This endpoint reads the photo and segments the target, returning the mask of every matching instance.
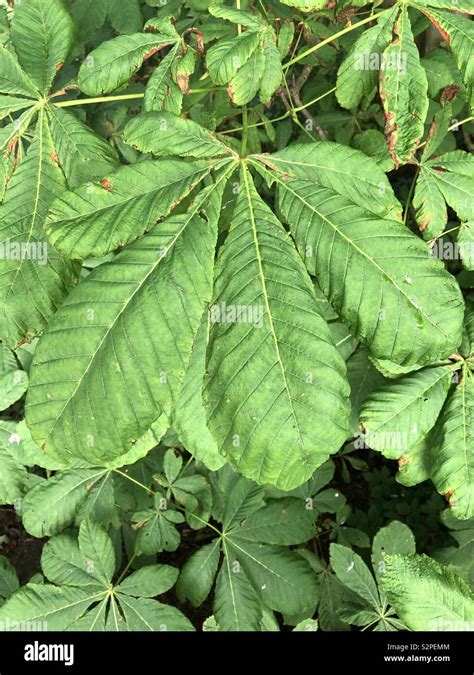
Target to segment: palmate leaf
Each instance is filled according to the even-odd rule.
[[[39,114],[35,136],[24,159],[11,178],[4,202],[0,207],[0,244],[3,252],[0,276],[0,296],[2,303],[0,318],[0,336],[5,343],[13,347],[26,336],[29,340],[40,333],[76,282],[78,271],[77,265],[61,258],[48,243],[43,230],[44,221],[52,203],[65,189],[64,177],[55,160],[55,151],[43,108]]]
[[[474,219],[474,209],[472,195],[472,189],[474,178],[474,157],[461,150],[455,150],[429,160],[425,160],[421,162],[413,200],[413,204],[416,210],[416,219],[425,239],[432,239],[438,237],[444,230],[448,219],[446,203],[455,211],[461,221],[468,221]]]
[[[237,105],[243,105],[249,102],[260,92],[260,100],[264,103],[268,101],[281,82],[283,74],[276,36],[273,28],[258,17],[248,12],[214,4],[208,8],[211,14],[241,25],[248,29],[232,38],[220,40],[207,51],[206,63],[211,79],[217,84],[229,84],[227,91],[232,101]]]
[[[466,519],[474,516],[474,378],[470,371],[465,366],[461,381],[456,386],[454,391],[448,399],[444,407],[431,439],[431,477],[438,491],[448,499],[454,516],[460,519]]]
[[[33,376],[27,403],[27,419],[33,437],[47,452],[61,456],[66,448],[75,456],[101,463],[125,453],[162,413],[167,416],[182,384],[205,302],[211,299],[213,255],[217,230],[196,214],[197,206],[190,213],[169,218],[106,264],[99,266],[69,296],[38,346],[35,354]],[[65,329],[71,337],[65,346]],[[68,373],[66,381],[63,374],[65,367]],[[158,302],[165,296],[168,303]]]
[[[13,44],[20,64],[30,77],[42,94],[46,94],[49,90],[56,74],[63,65],[68,55],[73,42],[74,27],[71,17],[60,0],[25,0],[15,7],[11,30]]]
[[[309,272],[315,275],[321,288],[352,333],[370,348],[372,356],[405,365],[432,363],[448,357],[459,344],[462,324],[463,302],[457,283],[440,262],[430,257],[428,247],[399,221],[394,219],[395,199],[384,181],[380,182],[380,189],[364,196],[370,185],[364,185],[364,177],[371,174],[370,183],[376,182],[381,170],[372,159],[353,149],[325,142],[318,144],[294,145],[270,157],[256,156],[274,171],[259,168],[269,182],[277,182],[278,208],[289,225]],[[329,170],[336,155],[341,160],[345,157],[344,172]],[[399,262],[405,260],[402,269]]]
[[[234,212],[230,232],[219,256],[212,307],[207,381],[204,394],[210,429],[222,454],[229,457],[242,474],[260,483],[270,483],[289,490],[307,480],[317,467],[339,448],[346,435],[348,387],[344,379],[344,363],[337,353],[327,326],[319,313],[310,282],[290,240],[279,222],[258,195],[247,170],[242,171],[240,194]],[[233,321],[226,316],[229,310],[237,314]],[[272,428],[272,441],[268,441],[268,428]]]
[[[393,606],[399,616],[409,629],[417,631],[471,631],[474,619],[474,596],[468,586],[456,573],[452,568],[443,566],[427,556],[415,555],[391,555],[386,558],[385,571],[381,579],[383,588],[389,601]]]
[[[186,163],[178,160],[168,160],[160,161],[146,160],[133,165],[122,166],[99,182],[79,186],[75,191],[66,193],[54,202],[49,212],[45,228],[51,242],[58,251],[71,258],[99,257],[131,242],[153,226],[157,220],[167,215],[209,172],[211,167],[207,164],[199,161]]]
[[[106,93],[110,93],[126,83],[148,58],[164,47],[172,44],[173,40],[170,35],[159,35],[152,33],[136,33],[129,35],[123,35],[103,43],[99,47],[89,54],[79,70],[78,83],[82,91],[91,96],[99,96]]]
[[[395,24],[393,42],[383,51],[384,66],[381,71],[380,82],[380,93],[385,115],[385,132],[389,151],[394,161],[395,168],[411,160],[424,132],[424,126],[429,104],[427,95],[428,87],[426,73],[421,65],[418,49],[414,41],[407,6],[403,4],[401,12]]]

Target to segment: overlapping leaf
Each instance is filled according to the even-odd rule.
[[[270,210],[259,197],[245,169],[242,174],[242,187],[233,216],[231,230],[219,257],[213,301],[205,398],[211,432],[216,439],[221,453],[232,460],[241,473],[263,483],[269,482],[289,490],[304,482],[340,445],[346,434],[348,388],[344,380],[344,365],[335,348],[327,326],[319,314],[310,283],[287,234]],[[269,442],[268,428],[274,430]]]
[[[315,275],[322,289],[350,330],[369,347],[373,356],[405,365],[431,363],[449,356],[460,343],[463,309],[462,298],[454,278],[446,272],[441,262],[431,258],[427,246],[395,218],[397,202],[381,170],[372,159],[355,150],[334,144],[323,143],[311,145],[295,145],[268,157],[259,157],[260,161],[273,170],[259,168],[269,181],[277,184],[278,208],[289,225],[309,271]],[[379,190],[370,188],[378,183]]]

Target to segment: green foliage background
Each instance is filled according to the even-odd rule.
[[[472,136],[473,0],[403,0],[379,2],[305,0],[214,2],[203,0],[19,0],[0,3],[0,510],[0,524],[13,521],[38,542],[41,554],[19,575],[8,527],[0,538],[0,628],[7,631],[31,621],[49,630],[154,631],[400,630],[473,631],[474,433],[474,229]]]

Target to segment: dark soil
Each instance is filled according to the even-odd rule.
[[[42,549],[47,539],[37,539],[28,534],[23,528],[13,508],[4,506],[0,508],[0,555],[7,557],[17,572],[21,584],[27,583],[33,575],[41,571],[40,561]]]

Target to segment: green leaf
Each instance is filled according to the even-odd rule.
[[[468,270],[474,270],[474,220],[461,224],[458,231],[457,240],[462,261],[464,268]]]
[[[115,569],[115,554],[113,544],[111,539],[104,528],[99,524],[88,518],[82,522],[79,531],[79,535],[78,542],[81,553],[85,561],[88,572],[101,583],[109,588]]]
[[[148,33],[136,33],[129,35],[123,35],[103,43],[86,57],[79,71],[78,80],[79,87],[89,96],[99,96],[110,93],[127,83],[132,76],[142,65],[144,61],[148,59],[160,49],[171,44],[172,40],[166,35],[159,35]]]
[[[67,192],[52,205],[46,225],[46,231],[52,244],[65,255],[71,258],[99,257],[105,255],[118,247],[127,245],[152,227],[157,220],[169,214],[173,207],[188,195],[191,190],[209,173],[209,167],[202,162],[185,163],[178,160],[166,160],[160,161],[146,160],[133,165],[122,166],[100,182],[80,186],[73,192]]]
[[[211,291],[213,255],[216,233],[203,219],[192,213],[167,219],[111,261],[96,268],[70,295],[49,326],[36,351],[27,401],[27,422],[35,440],[54,456],[63,457],[65,447],[75,456],[99,463],[112,460],[129,449],[161,414],[168,415],[181,386],[201,316],[203,303],[209,300]],[[166,304],[156,302],[163,294],[168,299]],[[65,343],[65,330],[69,331],[70,339]],[[114,377],[104,377],[104,372],[113,373]]]
[[[265,170],[264,175],[270,183],[281,177],[284,180],[296,179],[307,180],[339,197],[342,203],[344,199],[379,216],[397,220],[401,220],[402,206],[396,197],[385,173],[372,158],[357,150],[341,144],[326,141],[302,144],[293,144],[281,151],[268,156],[256,155],[252,156],[274,172],[270,177]],[[261,171],[260,165],[254,167]],[[303,248],[300,252],[304,254]]]
[[[450,529],[450,535],[456,542],[457,546],[445,546],[436,552],[435,557],[438,562],[451,565],[455,567],[457,571],[471,587],[474,585],[474,518],[463,522],[454,518],[448,509],[441,516],[441,520],[444,525]]]
[[[143,18],[139,0],[129,0],[125,3],[120,0],[108,0],[108,17],[114,29],[118,32],[128,34],[138,32],[143,26]]]
[[[168,484],[173,484],[179,475],[183,466],[183,459],[180,453],[176,454],[174,449],[172,447],[166,451],[164,458],[163,467]]]
[[[380,451],[389,459],[397,459],[419,441],[423,440],[434,425],[446,399],[451,382],[453,366],[440,366],[420,370],[395,380],[387,382],[383,387],[372,392],[361,407],[360,419],[365,431],[363,435],[366,444],[372,448]]]
[[[220,631],[258,631],[262,613],[261,603],[257,594],[244,571],[236,561],[232,561],[227,554],[217,578],[214,602],[214,614]]]
[[[411,447],[399,458],[398,465],[399,470],[396,476],[396,480],[402,485],[407,486],[414,486],[430,478],[431,473],[431,435],[429,434],[426,438],[420,441]]]
[[[22,495],[26,488],[28,475],[26,469],[13,458],[11,454],[7,452],[4,448],[0,447],[0,504],[14,504]]]
[[[14,55],[8,50],[4,46],[0,46],[0,90],[2,93],[23,96],[29,99],[35,99],[39,98],[39,92],[30,78],[22,69]],[[25,105],[32,105],[34,101],[24,100]]]
[[[474,8],[472,0],[455,0],[454,2],[451,0],[415,0],[414,4],[415,4],[420,8],[427,5],[430,7],[453,10],[454,8],[457,12],[461,12],[470,14],[474,14]]]
[[[171,78],[172,69],[176,61],[176,57],[179,49],[179,44],[175,44],[163,58],[156,68],[148,81],[145,92],[144,105],[144,111],[167,111],[174,114],[179,115],[181,112],[182,103],[184,94],[176,83]]]
[[[177,402],[174,409],[173,425],[184,447],[194,456],[197,461],[202,461],[211,471],[216,471],[225,464],[224,458],[220,455],[215,441],[208,428],[203,402],[203,383],[206,365],[206,352],[208,343],[209,321],[208,307],[206,306],[203,313],[200,326],[196,335],[189,364]]]
[[[222,520],[224,530],[228,530],[249,515],[255,512],[263,505],[264,493],[260,486],[244,477],[238,477],[230,492],[226,493],[225,508]]]
[[[0,295],[2,307],[0,315],[0,335],[4,342],[13,347],[24,338],[30,339],[44,330],[48,321],[74,285],[77,277],[77,266],[61,258],[53,248],[49,246],[43,230],[44,222],[53,200],[63,192],[65,187],[63,175],[55,160],[55,151],[43,109],[39,115],[35,136],[24,159],[11,178],[4,202],[0,207],[0,249],[2,253],[2,274],[0,278]]]
[[[376,583],[369,569],[360,556],[347,547],[334,543],[330,544],[330,554],[331,566],[339,580],[345,586],[368,602],[374,608],[378,608],[380,604],[380,600]]]
[[[283,72],[280,54],[276,42],[276,37],[273,31],[267,31],[265,35],[263,45],[264,65],[264,69],[261,80],[260,87],[260,99],[262,103],[267,103],[280,85],[283,78]]]
[[[388,359],[402,365],[432,363],[449,356],[459,345],[463,309],[461,296],[456,281],[446,271],[441,262],[430,257],[427,245],[413,234],[400,222],[389,217],[376,216],[373,210],[381,208],[382,192],[386,204],[395,200],[383,189],[375,201],[376,190],[366,198],[366,206],[360,205],[367,186],[355,197],[353,193],[370,165],[375,176],[381,171],[372,159],[355,150],[327,143],[298,145],[264,159],[271,165],[276,165],[283,174],[265,172],[268,178],[278,183],[278,208],[288,223],[309,271],[315,275],[321,288],[351,332],[362,340],[376,358]],[[320,170],[320,166],[304,160],[319,144],[318,154],[346,156],[345,174],[349,180],[336,182],[332,175]]]
[[[206,60],[207,69],[212,80],[217,84],[224,85],[231,81],[241,67],[245,64],[256,49],[261,40],[261,33],[248,30],[236,36],[231,39],[219,41],[207,51]]]
[[[227,538],[229,555],[235,556],[254,587],[260,594],[264,604],[271,609],[290,615],[296,615],[306,612],[311,609],[318,591],[318,586],[314,574],[306,560],[302,559],[296,552],[285,548],[252,543],[228,536]]]
[[[31,435],[27,426],[23,419],[20,423],[16,423],[9,421],[0,421],[0,446],[9,452],[12,457],[19,463],[29,467],[39,466],[49,470],[53,470],[64,469],[68,467],[69,460],[63,461],[56,461],[51,458],[31,439]]]
[[[15,97],[11,96],[0,96],[0,120],[2,120],[10,115],[15,112],[29,108],[34,104],[34,101],[28,99]],[[0,51],[0,60],[1,58],[1,49]],[[1,86],[1,79],[0,81],[0,88]]]
[[[339,615],[337,610],[346,603],[345,588],[339,581],[335,575],[325,571],[321,576],[321,599],[319,605],[319,623],[322,630],[327,631],[344,631],[349,630],[348,624],[343,621]]]
[[[79,42],[84,43],[88,42],[90,39],[105,22],[109,0],[73,0],[69,3],[71,14],[75,23],[77,36]]]
[[[413,205],[417,209],[416,218],[425,239],[431,239],[440,235],[445,228],[447,221],[447,211],[445,201],[455,211],[460,219],[465,221],[474,219],[474,209],[472,199],[472,185],[474,178],[474,158],[461,150],[456,150],[428,161],[424,161],[421,165],[414,196]]]
[[[74,32],[73,21],[60,0],[25,0],[16,5],[12,23],[12,39],[20,64],[43,94],[48,93],[56,73],[60,70],[67,58],[73,42]]]
[[[155,510],[149,510],[136,513],[133,517],[133,521],[134,527],[137,531],[136,549],[138,554],[142,553],[149,555],[163,551],[175,551],[178,547],[180,543],[180,535],[175,525],[184,522],[184,518],[181,513],[170,510],[161,510],[158,505]]]
[[[20,584],[15,570],[7,558],[0,556],[0,597],[7,599],[11,597],[19,588]]]
[[[179,570],[168,565],[148,565],[134,572],[129,576],[116,588],[117,592],[128,596],[141,597],[154,597],[164,593],[174,586],[178,577]]]
[[[75,469],[58,473],[48,480],[44,480],[31,489],[22,501],[22,514],[23,524],[27,532],[38,538],[55,534],[72,523],[80,506],[85,500],[90,490],[96,482],[105,475],[106,469]]]
[[[17,401],[22,398],[28,387],[29,379],[27,373],[22,370],[12,370],[0,375],[0,412],[5,410]]]
[[[379,389],[386,382],[385,378],[373,364],[369,357],[369,351],[364,347],[359,347],[349,358],[347,362],[347,375],[351,389],[351,407],[350,430],[354,435],[359,431],[360,410],[362,405],[371,393]]]
[[[167,112],[146,112],[132,119],[127,125],[124,131],[124,140],[133,147],[143,152],[149,152],[157,156],[163,156],[172,155],[201,158],[230,154],[232,150],[220,142],[214,134],[190,119],[184,119]]]
[[[466,519],[474,516],[474,377],[465,367],[463,377],[447,400],[432,436],[431,456],[432,460],[431,469],[431,477],[438,491],[448,499],[454,516],[460,519]]]
[[[199,607],[207,598],[212,588],[217,571],[220,557],[220,542],[217,538],[209,544],[205,545],[192,555],[186,562],[182,568],[176,587],[177,594],[181,601],[189,600],[194,607]]]
[[[232,102],[236,105],[241,106],[251,101],[258,93],[265,70],[265,59],[263,51],[259,46],[250,56],[231,79],[227,90]]]
[[[362,32],[360,36],[353,44],[346,58],[340,66],[337,74],[336,95],[338,101],[341,106],[348,109],[357,107],[364,97],[373,92],[378,82],[378,67],[370,67],[381,63],[381,55],[391,41],[393,25],[399,12],[399,6],[395,5],[380,16],[376,25]]]
[[[292,498],[288,498],[271,502],[246,518],[242,523],[229,533],[233,538],[238,537],[239,541],[243,540],[276,545],[290,545],[303,544],[314,536],[314,521],[315,517],[311,510],[307,509],[304,501]]]
[[[416,553],[416,544],[414,535],[408,526],[401,522],[397,521],[393,521],[388,525],[381,528],[374,537],[372,547],[372,564],[376,578],[379,583],[381,578],[385,572],[385,566],[384,555],[390,556],[395,554],[406,555]]]
[[[119,593],[119,602],[129,631],[149,632],[186,631],[194,631],[194,628],[188,619],[177,609],[150,599],[142,598],[133,598]]]
[[[474,80],[474,62],[473,58],[474,46],[474,30],[472,22],[468,17],[464,17],[456,12],[449,12],[436,10],[431,7],[420,8],[422,12],[431,20],[449,46],[455,57],[458,68],[462,74],[464,83],[471,88]],[[448,9],[453,9],[452,4]]]
[[[51,127],[51,132],[59,163],[65,174],[69,188],[73,189],[86,181],[100,179],[117,168],[118,160],[116,155],[110,144],[92,130],[72,113],[57,107],[52,106],[47,109]]]
[[[62,631],[79,618],[90,605],[99,599],[101,594],[96,591],[90,592],[80,588],[69,587],[61,588],[50,585],[30,583],[23,587],[0,607],[0,630],[11,630],[14,625],[16,630],[32,625],[36,626],[37,630]]]
[[[413,37],[407,6],[403,5],[400,15],[394,26],[394,41],[382,52],[385,65],[381,72],[380,92],[385,114],[385,133],[390,153],[394,159],[395,168],[410,161],[421,140],[424,130],[424,123],[428,110],[428,86],[426,74],[420,62],[420,56]]]
[[[246,170],[242,174],[242,186],[234,212],[230,232],[220,253],[217,267],[211,321],[207,383],[204,392],[210,428],[222,455],[231,459],[242,474],[261,483],[269,483],[288,490],[306,481],[318,466],[340,447],[346,436],[347,402],[348,388],[344,378],[344,362],[335,349],[327,325],[319,314],[311,284],[286,232],[270,210],[258,195]],[[270,443],[268,429],[273,429]]]
[[[294,629],[293,628],[293,632],[316,632],[318,629],[318,621],[314,619],[307,619],[298,623]]]
[[[409,629],[417,631],[468,631],[472,629],[474,618],[474,596],[465,582],[450,567],[444,567],[425,555],[393,555],[387,556],[385,572],[382,578],[382,585],[389,601],[393,606],[399,616]]]
[[[55,536],[48,540],[43,549],[41,559],[41,565],[43,573],[50,582],[60,586],[70,586],[87,588],[91,587],[99,591],[103,590],[103,583],[99,581],[91,575],[90,568],[84,558],[79,548],[76,537],[68,533],[62,533]]]

